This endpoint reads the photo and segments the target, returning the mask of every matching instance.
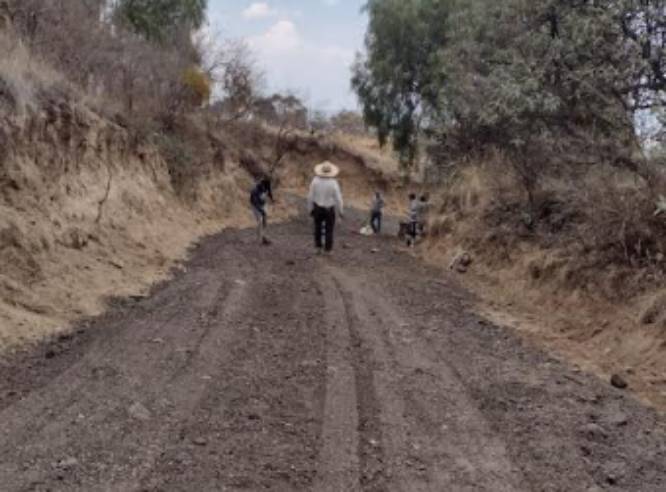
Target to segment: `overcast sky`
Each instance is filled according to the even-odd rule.
[[[256,54],[256,58],[265,75],[270,91],[292,89],[312,106],[330,111],[356,107],[356,99],[350,89],[350,66],[356,53],[362,46],[367,20],[361,9],[366,0],[268,0],[264,1],[238,0],[209,0],[209,16],[212,29],[225,38],[244,38]]]

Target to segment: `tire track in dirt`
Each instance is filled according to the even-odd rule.
[[[274,259],[267,250],[252,245],[246,245],[246,255],[255,258],[251,295],[224,341],[224,348],[216,351],[216,360],[207,367],[216,369],[203,397],[189,417],[182,422],[180,433],[185,436],[204,437],[202,445],[193,445],[178,438],[165,447],[153,470],[143,478],[141,490],[157,491],[224,490],[309,490],[316,475],[316,463],[323,409],[323,385],[325,370],[322,360],[326,351],[321,310],[321,295],[312,279],[312,263],[287,260],[288,265]],[[284,268],[291,270],[289,278],[284,276]]]
[[[111,324],[124,327],[119,330],[110,330],[103,343],[97,342],[92,344],[85,353],[58,372],[50,374],[51,378],[29,393],[30,404],[21,406],[15,405],[11,410],[11,401],[0,407],[0,422],[24,422],[26,429],[21,435],[24,440],[40,432],[52,419],[46,418],[43,411],[47,409],[49,417],[58,414],[75,403],[82,387],[89,383],[88,379],[79,376],[89,369],[93,378],[103,377],[111,372],[118,373],[102,362],[112,359],[111,354],[126,343],[132,334],[128,334],[122,322],[129,322],[129,318],[126,314],[118,319],[112,317]],[[149,339],[149,333],[159,331],[182,313],[182,307],[174,303],[161,305],[159,299],[167,296],[162,295],[150,301],[154,304],[159,304],[162,309],[156,317],[140,317],[133,322],[134,334],[141,333],[141,338],[134,339],[134,347]],[[181,286],[171,285],[166,289],[171,295],[187,290]],[[60,389],[55,396],[47,383],[58,385]],[[0,435],[4,431],[0,425]]]
[[[504,330],[479,319],[463,290],[445,272],[423,265],[385,237],[363,238],[341,228],[341,248],[331,257],[315,258],[310,249],[310,223],[301,220],[271,228],[272,248],[257,246],[253,231],[230,231],[204,240],[176,280],[162,285],[140,302],[122,301],[108,314],[90,322],[90,328],[47,361],[43,354],[60,346],[49,343],[5,366],[0,377],[0,490],[15,491],[274,491],[484,491],[587,492],[592,490],[658,492],[666,489],[666,443],[662,419],[624,393],[589,375],[579,374]]]
[[[250,285],[244,280],[236,279],[234,286],[224,299],[215,299],[212,295],[208,303],[205,294],[197,304],[212,306],[205,314],[206,319],[201,321],[205,328],[201,335],[197,336],[186,360],[164,387],[159,391],[161,400],[168,402],[168,414],[162,415],[157,414],[153,417],[161,421],[159,433],[142,437],[144,454],[135,458],[137,466],[131,469],[131,480],[122,480],[112,484],[113,489],[120,491],[142,490],[145,477],[151,474],[159,458],[164,454],[164,450],[183,440],[186,436],[182,431],[183,424],[200,404],[213,377],[220,377],[217,373],[211,374],[218,365],[223,354],[222,345],[229,337],[233,326],[242,315]],[[164,422],[172,424],[165,427]],[[187,437],[192,440],[193,435]]]
[[[76,422],[78,415],[74,412],[75,408],[91,403],[91,397],[97,390],[96,386],[102,384],[106,385],[107,399],[111,399],[108,393],[119,390],[118,381],[128,376],[118,364],[119,349],[127,344],[129,350],[124,350],[122,366],[127,367],[131,364],[132,354],[144,347],[151,336],[159,332],[174,322],[182,313],[182,307],[172,304],[155,318],[148,317],[137,320],[134,324],[132,332],[111,333],[105,344],[95,343],[84,357],[70,366],[51,380],[49,385],[33,391],[22,400],[4,409],[0,415],[0,433],[15,462],[17,457],[15,450],[24,448],[26,444],[38,439],[55,442],[61,433],[62,420]],[[9,455],[0,452],[0,463],[6,466],[10,462]],[[27,449],[27,455],[40,451]],[[137,354],[137,358],[143,359],[145,354]]]
[[[362,451],[362,456],[375,456],[376,468],[366,485],[366,490],[404,490],[410,492],[452,490],[460,491],[487,490],[506,492],[525,490],[520,475],[508,459],[504,444],[486,423],[453,370],[410,330],[410,326],[387,300],[366,283],[362,283],[337,267],[331,271],[339,286],[352,317],[353,335],[364,354],[362,359],[367,368],[369,360],[374,367],[371,375],[377,396],[375,415],[368,423],[376,435]]]
[[[123,329],[107,338],[107,344],[96,343],[82,360],[72,366],[48,385],[2,412],[0,429],[4,431],[4,449],[14,449],[12,460],[5,454],[0,462],[0,476],[11,476],[17,485],[7,484],[10,490],[24,487],[47,490],[49,483],[60,483],[68,475],[56,465],[59,460],[77,460],[78,483],[71,483],[67,489],[91,490],[86,484],[105,483],[109,490],[132,490],[134,481],[152,462],[180,418],[189,413],[204,385],[189,368],[195,359],[199,343],[209,335],[211,325],[200,320],[217,314],[228,323],[244,294],[244,284],[233,284],[227,289],[222,289],[221,276],[201,268],[190,272],[183,278],[185,287],[170,293],[171,302],[161,306],[161,311],[148,310],[136,320],[129,320]],[[95,467],[86,466],[89,456],[96,453]],[[127,427],[136,431],[129,435],[125,434]],[[24,462],[23,471],[16,466]],[[48,462],[47,454],[54,461]]]
[[[357,396],[359,385],[357,378],[359,374],[352,365],[352,336],[350,332],[349,319],[344,302],[336,285],[328,275],[322,275],[319,282],[324,296],[327,355],[326,360],[326,387],[322,437],[322,447],[319,452],[317,478],[313,490],[323,492],[356,491],[360,489],[360,469],[359,456],[364,456],[359,439],[359,405]],[[363,462],[363,468],[367,468],[367,463]]]

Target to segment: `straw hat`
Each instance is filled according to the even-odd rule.
[[[327,178],[334,178],[338,176],[340,171],[338,167],[334,164],[328,161],[319,164],[315,167],[314,171],[316,176]]]

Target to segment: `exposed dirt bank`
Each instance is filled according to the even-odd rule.
[[[141,294],[157,279],[164,278],[174,259],[181,258],[193,239],[227,225],[248,225],[250,217],[241,210],[252,177],[231,162],[225,169],[197,181],[192,199],[185,199],[176,192],[167,164],[154,146],[138,142],[128,129],[101,117],[81,105],[65,99],[44,101],[41,109],[25,113],[11,112],[0,114],[0,141],[3,145],[0,160],[0,349],[31,341],[66,328],[70,320],[102,312],[107,296]]]
[[[345,232],[332,259],[312,256],[309,222],[298,221],[272,228],[273,248],[256,246],[252,231],[230,231],[205,240],[173,280],[158,286],[148,298],[118,302],[105,316],[82,323],[77,334],[13,356],[0,372],[0,477],[4,490],[317,490],[410,490],[657,491],[666,488],[666,438],[663,421],[624,392],[558,362],[506,330],[474,314],[475,304],[450,275],[417,262],[389,238],[363,238]]]
[[[666,412],[666,328],[663,308],[658,302],[661,294],[652,290],[643,295],[611,300],[599,294],[605,286],[592,284],[582,288],[570,288],[558,275],[576,275],[575,271],[566,272],[566,260],[558,259],[557,253],[527,248],[523,250],[493,251],[491,255],[509,254],[511,259],[499,262],[485,258],[483,253],[472,254],[473,264],[462,274],[456,273],[461,283],[478,295],[480,312],[497,323],[515,329],[520,334],[545,347],[553,353],[606,380],[619,373],[629,384],[630,389],[647,402]],[[453,236],[428,241],[418,255],[431,264],[446,268],[465,248]],[[643,321],[652,305],[656,319],[648,324]]]
[[[211,126],[205,114],[186,117],[172,135],[141,136],[123,121],[114,121],[93,111],[71,93],[38,93],[30,107],[20,108],[0,90],[0,352],[68,329],[72,320],[102,313],[110,297],[144,294],[156,281],[166,278],[174,262],[184,258],[190,245],[200,237],[228,227],[250,226],[254,221],[247,205],[249,191],[256,176],[267,171],[275,155],[276,137],[272,130],[257,125]],[[277,171],[280,191],[304,194],[314,163],[329,158],[341,165],[349,185],[345,192],[352,202],[365,204],[373,187],[387,188],[387,173],[370,167],[375,162],[369,153],[358,154],[334,141],[295,134]],[[289,218],[295,208],[284,199],[271,208],[271,221]]]

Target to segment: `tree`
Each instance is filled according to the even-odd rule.
[[[352,85],[362,104],[365,121],[376,130],[382,146],[391,138],[404,163],[411,163],[416,156],[417,139],[423,120],[427,119],[430,109],[437,107],[441,87],[445,80],[437,54],[448,42],[448,20],[451,13],[451,0],[369,0],[365,7],[370,19],[365,42],[366,54],[358,56],[353,69]]]
[[[427,139],[438,160],[456,151],[470,153],[496,147],[509,154],[528,188],[534,187],[543,166],[551,162],[587,164],[604,161],[639,170],[631,155],[637,148],[635,133],[636,111],[665,106],[666,4],[663,0],[608,0],[604,1],[542,0],[370,0],[366,7],[370,17],[365,54],[356,61],[352,83],[363,106],[365,122],[376,128],[382,144],[390,137],[406,163],[414,159],[420,138]]]
[[[220,68],[212,73],[218,74],[217,79],[223,93],[223,111],[230,120],[242,119],[251,113],[258,98],[262,75],[256,67],[252,54],[247,45],[243,43],[232,43],[227,45],[227,49],[223,50],[220,60]]]
[[[166,43],[175,38],[181,42],[184,35],[188,36],[193,31],[200,28],[206,19],[207,0],[118,0],[114,11],[117,21],[128,26],[134,31],[148,40],[159,43]]]
[[[308,111],[302,100],[293,94],[284,94],[276,93],[270,96],[259,98],[254,102],[253,113],[258,118],[271,125],[278,127],[288,127],[292,129],[305,130],[308,125]]]
[[[330,127],[330,123],[329,119],[327,115],[324,111],[320,110],[313,110],[310,115],[308,119],[308,123],[311,131],[319,133],[326,131]]]
[[[330,119],[330,124],[333,129],[345,133],[355,135],[362,135],[366,133],[366,127],[362,115],[354,111],[343,110],[333,115]]]

